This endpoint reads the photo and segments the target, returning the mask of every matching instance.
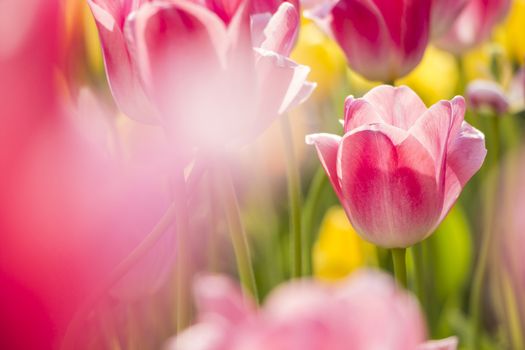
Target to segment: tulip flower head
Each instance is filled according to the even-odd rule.
[[[371,90],[362,98],[355,99],[351,96],[345,101],[344,136],[325,134],[307,135],[306,142],[316,146],[320,160],[354,228],[366,240],[386,248],[408,247],[426,238],[444,218],[457,199],[463,187],[481,166],[486,154],[484,135],[464,121],[465,105],[464,99],[458,96],[450,101],[443,100],[428,108],[412,90],[405,86],[395,87],[384,85]]]
[[[266,349],[287,350],[342,350],[351,348],[356,350],[377,349],[402,350],[437,349],[455,349],[455,347],[434,347],[426,345],[426,327],[417,301],[405,291],[399,289],[391,278],[381,273],[369,271],[360,271],[339,284],[328,286],[315,281],[303,281],[291,282],[278,288],[270,294],[263,308],[256,310],[250,300],[243,300],[239,288],[232,288],[232,283],[224,277],[202,277],[198,282],[195,291],[199,313],[199,322],[185,331],[171,342],[167,348],[177,350],[260,350]],[[456,338],[446,340],[447,344]]]
[[[327,2],[309,12],[308,16],[315,20],[339,45],[344,52],[348,61],[349,66],[368,80],[388,82],[392,81],[409,73],[421,60],[429,39],[431,0],[372,0],[368,1],[350,0],[340,0],[335,2]]]
[[[478,110],[485,108],[488,108],[499,116],[505,115],[509,108],[509,102],[502,87],[498,84],[494,82],[486,80],[474,80],[467,87],[467,98],[470,105],[473,109]]]
[[[504,18],[508,11],[510,6],[510,0],[469,0],[467,5],[450,28],[437,42],[437,46],[454,54],[461,54],[473,48],[489,38],[495,26]]]
[[[197,148],[215,149],[225,147],[235,147],[250,140],[264,130],[275,117],[308,97],[315,85],[305,82],[310,69],[295,63],[287,58],[295,42],[299,20],[297,9],[291,3],[252,1],[208,1],[201,3],[188,0],[160,1],[127,1],[89,0],[101,37],[107,73],[113,95],[121,110],[131,118],[148,123],[161,124],[179,149],[190,150]],[[261,13],[255,11],[275,11]]]

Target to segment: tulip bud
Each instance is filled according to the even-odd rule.
[[[484,135],[464,121],[465,105],[463,97],[456,97],[450,101],[443,100],[428,108],[414,92],[405,86],[396,88],[385,85],[370,90],[363,98],[348,97],[345,105],[344,136],[325,134],[308,135],[306,141],[316,146],[319,157],[342,204],[354,228],[366,240],[386,248],[408,247],[429,236],[447,214],[467,182],[481,166],[486,155]]]
[[[475,110],[479,110],[487,107],[499,116],[505,115],[509,108],[509,103],[504,91],[500,85],[494,82],[485,80],[476,80],[468,84],[466,93],[468,102],[471,108]]]
[[[420,62],[428,42],[430,27],[430,14],[431,0],[410,1],[402,0],[390,1],[382,0],[368,1],[346,0],[340,0],[334,3],[321,5],[306,14],[313,19],[334,38],[344,52],[350,67],[368,80],[385,82],[394,80],[407,74]]]

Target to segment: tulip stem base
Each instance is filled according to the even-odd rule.
[[[292,276],[296,278],[302,276],[303,272],[303,236],[301,214],[301,189],[299,167],[296,159],[290,122],[286,114],[281,116],[281,127],[284,144],[284,151],[286,164],[287,176],[288,193],[290,212],[290,230],[291,234],[292,260]]]
[[[407,281],[406,258],[406,248],[395,248],[391,250],[393,262],[395,278],[399,285],[406,289],[407,286]]]
[[[222,168],[219,165],[218,170],[219,177],[216,186],[220,196],[225,213],[236,258],[239,277],[244,293],[250,293],[258,303],[258,294],[255,277],[252,265],[250,250],[247,235],[243,225],[237,197],[231,175],[228,169]]]

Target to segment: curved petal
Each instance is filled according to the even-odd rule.
[[[467,123],[463,121],[459,134],[453,141],[448,149],[445,188],[445,197],[443,209],[442,218],[446,216],[453,205],[456,201],[462,189],[470,179],[481,167],[486,156],[487,152],[485,145],[485,141],[483,133],[474,128]]]
[[[456,337],[455,337],[444,338],[446,339],[428,341],[418,346],[417,350],[456,350],[458,345],[458,338]]]
[[[436,171],[436,179],[438,183],[443,184],[445,180],[444,174],[446,166],[448,149],[456,138],[464,118],[465,110],[465,101],[461,96],[457,96],[451,101],[441,101],[435,104],[422,115],[410,129],[409,132],[421,142],[427,149],[434,159]]]
[[[296,8],[292,4],[285,2],[280,5],[278,10],[271,18],[264,30],[264,36],[265,38],[261,45],[261,48],[275,52],[285,56],[289,55],[297,38],[299,26],[299,16]]]
[[[356,71],[370,80],[383,81],[391,80],[395,78],[394,73],[389,63],[393,55],[392,43],[382,16],[372,0],[358,1],[360,0],[341,0],[332,7],[329,15],[331,19],[330,26],[330,31],[337,42],[345,54],[350,66]]]
[[[370,241],[384,247],[407,247],[425,238],[434,226],[441,212],[443,197],[436,183],[433,159],[425,148],[410,134],[403,142],[396,146],[389,135],[380,129],[381,125],[375,130],[364,130],[348,134],[342,139],[338,154],[337,169],[341,185],[341,191],[346,203],[347,212],[356,231]]]
[[[244,297],[241,291],[235,283],[229,279],[223,276],[215,276],[209,275],[200,277],[195,281],[194,289],[195,299],[201,318],[214,320],[218,317],[230,324],[237,324],[252,316],[255,311],[255,307],[253,301]]]
[[[345,133],[362,126],[367,124],[380,123],[384,123],[384,121],[379,115],[374,107],[363,98],[354,99],[351,95],[345,100],[345,104],[344,108],[345,112],[344,119],[344,129]]]
[[[333,187],[341,202],[343,202],[339,179],[337,175],[337,159],[338,149],[341,141],[341,137],[331,134],[312,134],[306,136],[306,144],[313,145],[316,147],[318,155],[322,165],[328,176],[331,182]]]
[[[181,138],[194,136],[197,124],[202,125],[202,106],[198,101],[203,98],[208,99],[214,96],[210,93],[215,87],[215,82],[219,77],[225,52],[228,43],[225,26],[218,17],[203,6],[179,0],[170,0],[144,4],[135,14],[133,27],[136,46],[136,56],[140,64],[140,70],[151,97],[159,108],[165,121],[176,131]]]
[[[128,116],[138,121],[153,123],[157,121],[158,117],[156,112],[144,89],[138,70],[137,63],[133,58],[128,46],[128,42],[123,32],[123,26],[117,21],[124,21],[124,19],[116,6],[113,2],[109,2],[103,7],[99,5],[100,1],[96,1],[88,1],[95,18],[102,46],[106,72],[111,91],[120,110]]]
[[[416,93],[411,89],[405,86],[393,87],[389,85],[381,85],[371,90],[362,97],[370,103],[385,122],[400,128],[407,130],[427,111],[427,107]]]

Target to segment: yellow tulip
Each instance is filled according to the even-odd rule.
[[[311,68],[311,72],[309,76],[309,80],[318,83],[317,87],[314,93],[314,97],[325,98],[331,95],[334,91],[338,89],[344,76],[344,72],[346,64],[344,56],[337,45],[331,40],[313,23],[307,19],[303,19],[297,45],[291,55],[292,59],[301,64],[307,65]]]
[[[502,45],[510,59],[521,64],[525,63],[525,0],[514,0],[511,9],[507,18],[495,31],[495,40]]]
[[[313,263],[314,275],[318,278],[326,280],[337,280],[343,278],[358,268],[371,264],[377,265],[377,256],[375,247],[371,244],[365,241],[358,235],[349,222],[343,209],[339,206],[330,208],[326,213],[320,228],[318,239],[314,246],[313,253]]]
[[[427,49],[421,62],[410,74],[396,82],[397,85],[407,85],[417,92],[418,94],[427,105],[431,105],[443,99],[451,99],[455,94],[459,80],[459,73],[457,63],[455,57],[451,54],[431,46],[430,45]]]

